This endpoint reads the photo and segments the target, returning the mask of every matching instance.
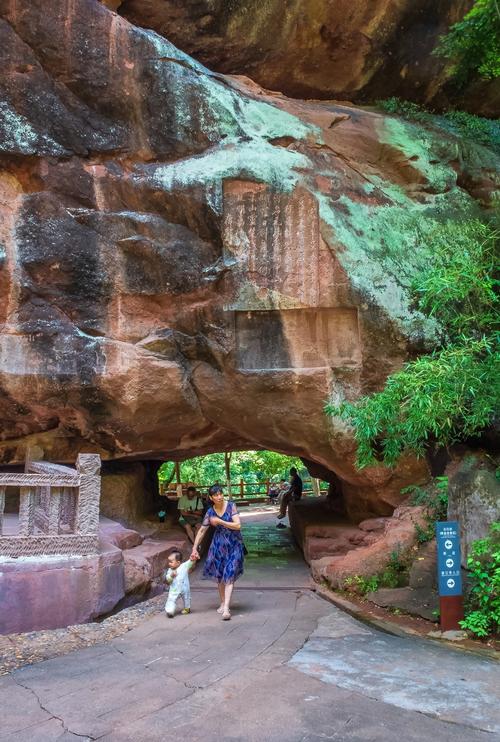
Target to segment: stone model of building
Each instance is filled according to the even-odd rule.
[[[76,555],[80,556],[97,554],[99,541],[99,508],[101,485],[100,471],[101,461],[99,454],[78,454],[76,469],[41,461],[27,460],[24,473],[0,473],[0,556],[15,557],[62,555]],[[6,487],[18,487],[20,492],[19,525],[17,534],[3,534],[3,527]]]

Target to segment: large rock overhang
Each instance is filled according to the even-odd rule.
[[[92,0],[56,0],[49,6],[39,0],[2,7],[0,31],[4,62],[0,185],[2,262],[0,284],[4,300],[0,309],[0,457],[3,464],[21,463],[27,445],[40,444],[50,460],[73,461],[79,450],[99,452],[105,459],[159,459],[241,448],[268,448],[300,456],[330,470],[344,482],[345,496],[372,502],[374,512],[397,504],[401,485],[425,476],[425,465],[408,459],[392,472],[382,467],[357,472],[352,432],[322,413],[329,397],[355,399],[382,386],[387,375],[434,341],[435,327],[412,309],[408,289],[415,271],[430,258],[422,236],[442,220],[479,212],[493,190],[498,160],[481,146],[464,148],[455,138],[356,107],[296,101],[269,94],[248,81],[215,75],[154,33],[140,30]]]

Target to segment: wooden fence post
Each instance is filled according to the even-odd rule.
[[[317,497],[321,496],[320,485],[320,480],[316,478],[312,477],[311,479],[312,487],[312,494]]]

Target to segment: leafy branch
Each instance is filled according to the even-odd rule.
[[[471,10],[466,14],[462,20],[452,26],[447,34],[441,37],[434,53],[451,61],[452,65],[451,71],[452,75],[459,83],[465,84],[474,72],[486,79],[493,79],[500,76],[500,12],[497,0],[476,0]]]
[[[394,465],[402,454],[410,451],[422,457],[429,442],[445,446],[478,434],[489,425],[500,405],[498,314],[498,231],[490,224],[474,220],[461,223],[447,222],[428,238],[435,263],[417,277],[412,287],[416,305],[421,311],[437,320],[442,328],[441,346],[432,353],[405,364],[401,370],[389,376],[382,391],[362,398],[355,403],[327,404],[325,410],[328,415],[341,417],[353,427],[357,443],[357,466],[361,468],[383,461],[387,465]]]

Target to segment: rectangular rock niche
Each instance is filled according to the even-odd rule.
[[[328,308],[306,309],[296,309],[261,311],[235,311],[236,347],[236,364],[239,369],[254,370],[300,369],[359,365],[361,358],[357,310],[353,308]]]

